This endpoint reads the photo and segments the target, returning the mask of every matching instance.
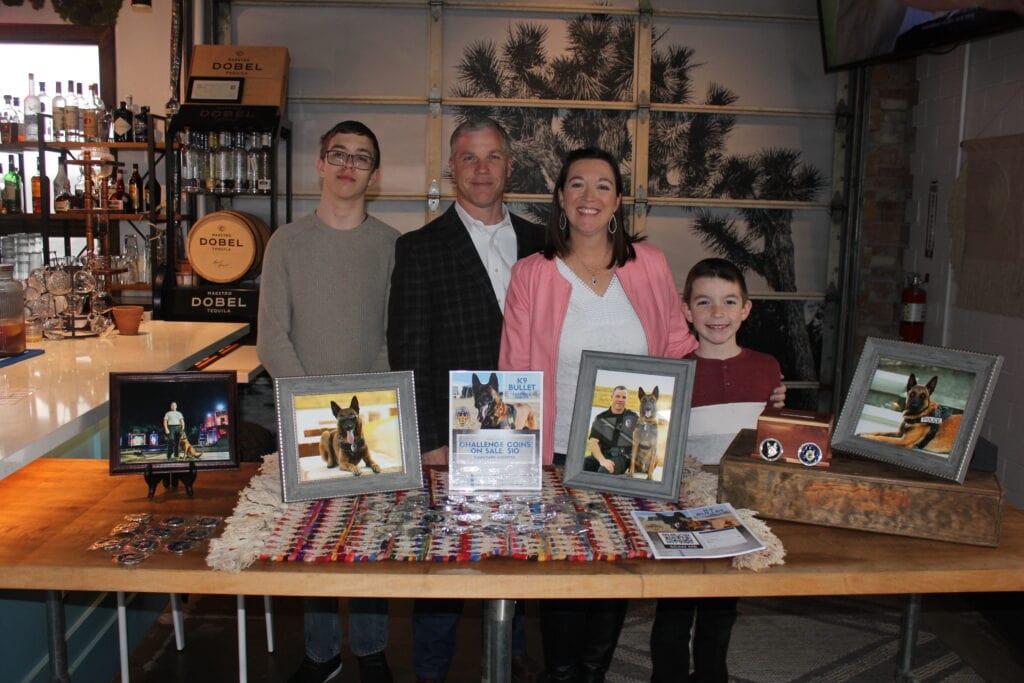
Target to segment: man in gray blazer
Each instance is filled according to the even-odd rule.
[[[387,338],[389,360],[392,370],[414,370],[420,445],[424,464],[447,464],[449,432],[448,407],[450,369],[490,369],[497,368],[505,295],[514,262],[543,248],[543,228],[512,214],[501,200],[512,168],[508,135],[496,121],[486,118],[466,120],[452,133],[449,163],[457,200],[444,214],[418,230],[403,235],[397,240],[389,301]],[[461,608],[461,600],[419,600],[414,612],[414,667],[419,681],[444,680],[455,650],[455,633]],[[513,652],[521,662],[526,648],[520,637]]]

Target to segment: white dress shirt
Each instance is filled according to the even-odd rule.
[[[507,289],[511,276],[511,269],[517,258],[517,239],[507,207],[503,206],[503,218],[501,222],[493,225],[486,225],[471,216],[456,202],[455,208],[463,223],[467,229],[478,254],[486,270],[499,305],[503,313]]]

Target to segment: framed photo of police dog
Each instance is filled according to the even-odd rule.
[[[413,374],[407,371],[326,376],[276,378],[274,383],[278,418],[279,450],[283,501],[288,502],[421,488],[422,478],[416,418]]]
[[[674,501],[678,499],[683,468],[687,427],[695,369],[695,361],[590,351],[583,351],[567,451],[564,478],[566,486],[604,491],[643,498]]]
[[[237,430],[237,375],[233,372],[205,372],[186,371],[141,373],[110,372],[109,474],[169,473],[195,469],[236,469],[239,465]]]
[[[867,338],[832,438],[832,448],[963,483],[1002,362],[1002,356],[873,338]]]

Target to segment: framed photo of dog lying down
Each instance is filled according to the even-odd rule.
[[[564,481],[568,487],[598,490],[650,499],[678,500],[695,368],[695,361],[588,351],[583,351],[567,452]]]
[[[190,372],[110,373],[109,467],[111,475],[141,473],[150,467],[157,472],[181,471],[193,464],[199,469],[234,469],[238,467],[237,412],[237,375],[233,372]]]
[[[325,376],[278,378],[274,381],[278,418],[279,454],[284,502],[419,488],[423,485],[416,421],[413,375],[409,371]]]
[[[1003,359],[999,356],[868,337],[832,438],[833,449],[848,452],[963,483]]]

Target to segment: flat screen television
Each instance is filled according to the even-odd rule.
[[[928,52],[940,52],[948,50],[963,42],[1024,27],[1024,17],[1010,11],[993,11],[977,8],[960,10],[938,9],[946,3],[941,0],[825,0],[818,0],[818,7],[825,67],[828,72],[907,57]]]

